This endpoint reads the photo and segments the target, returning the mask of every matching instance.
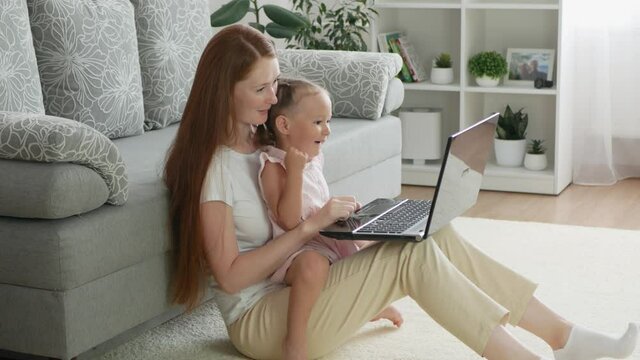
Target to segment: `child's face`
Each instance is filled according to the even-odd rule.
[[[290,116],[289,128],[290,132],[288,137],[290,145],[307,154],[311,159],[319,154],[321,146],[328,137],[331,131],[329,124],[332,115],[331,110],[331,101],[323,91],[316,94],[305,96],[300,100],[295,111]]]

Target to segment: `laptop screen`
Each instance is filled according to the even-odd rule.
[[[494,114],[480,121],[474,125],[450,136],[447,145],[446,157],[441,170],[432,206],[433,213],[430,218],[429,233],[433,233],[470,208],[476,203],[486,164],[492,148],[498,114]]]

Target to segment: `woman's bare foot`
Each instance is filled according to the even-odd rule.
[[[286,336],[282,345],[282,360],[307,360],[307,350],[306,341],[292,338]]]
[[[386,319],[391,321],[395,327],[400,327],[404,321],[402,315],[394,306],[389,306],[383,310],[371,320],[371,322],[376,321],[382,319]]]

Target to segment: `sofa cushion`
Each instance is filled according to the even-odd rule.
[[[377,120],[368,122],[356,119],[347,119],[333,118],[331,124],[331,133],[323,149],[325,160],[324,172],[328,183],[333,183],[384,161],[401,153],[401,129],[399,119],[393,116],[385,116]]]
[[[3,0],[0,10],[0,67],[2,73],[0,77],[0,110],[22,112],[44,113],[43,101],[36,59],[29,22],[29,17],[26,2],[22,0]]]
[[[0,159],[19,160],[46,162],[69,162],[85,166],[97,172],[105,182],[109,190],[109,195],[107,202],[114,205],[121,205],[126,202],[128,194],[128,185],[125,165],[116,146],[109,139],[88,126],[71,120],[44,115],[4,112],[0,112]]]
[[[0,216],[7,216],[28,218],[59,219],[91,211],[101,206],[108,200],[109,190],[103,179],[94,171],[84,166],[68,163],[46,163],[10,160],[0,160]]]
[[[145,114],[145,130],[163,128],[180,120],[190,91],[196,67],[202,52],[212,33],[208,17],[209,9],[205,0],[131,0],[135,10],[135,18],[141,67]]]
[[[333,116],[337,117],[375,119],[379,118],[383,113],[389,83],[401,69],[402,61],[398,54],[312,50],[279,50],[278,55],[281,71],[284,76],[305,78],[326,88],[331,95],[333,106]]]
[[[172,249],[168,229],[168,192],[161,179],[164,156],[178,129],[178,123],[164,129],[148,132],[141,136],[118,139],[114,141],[129,170],[129,198],[124,206],[103,206],[87,213],[58,220],[19,219],[0,216],[0,283],[19,285],[52,290],[72,289]]]
[[[143,133],[144,114],[139,60],[132,5],[126,0],[28,0],[32,32],[42,86],[45,107],[47,114],[75,120],[89,125],[110,138],[137,135]]]

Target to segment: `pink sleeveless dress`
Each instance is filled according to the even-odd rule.
[[[330,199],[329,189],[322,171],[324,160],[323,154],[321,153],[305,165],[303,173],[302,198],[302,219],[307,219],[324,206],[326,202]],[[340,241],[320,235],[318,235],[308,242],[299,250],[292,254],[280,268],[275,271],[270,280],[281,282],[283,281],[287,270],[295,257],[304,251],[315,251],[325,256],[332,264],[337,261],[358,251],[358,246],[353,241]],[[270,146],[260,155],[259,185],[264,199],[264,190],[262,185],[261,174],[267,161],[279,164],[284,167],[284,159],[286,151]],[[272,226],[274,238],[285,232],[274,220],[273,212],[269,211],[269,215]]]

